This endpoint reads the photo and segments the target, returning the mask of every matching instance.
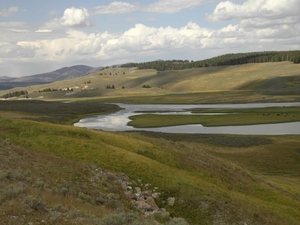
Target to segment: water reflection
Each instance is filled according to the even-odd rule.
[[[187,110],[198,108],[220,108],[224,109],[229,108],[252,108],[273,107],[277,107],[300,106],[300,103],[257,103],[253,104],[231,104],[209,105],[139,105],[117,104],[124,109],[116,113],[108,115],[102,115],[81,119],[78,123],[74,124],[75,126],[108,131],[137,131],[142,130],[159,132],[176,133],[215,133],[230,134],[271,135],[294,134],[300,134],[300,122],[297,122],[274,124],[250,125],[238,126],[205,127],[199,124],[197,125],[185,125],[168,127],[154,128],[134,128],[127,125],[130,116],[142,114],[145,112],[154,112],[174,114],[174,113],[181,114],[191,113]]]

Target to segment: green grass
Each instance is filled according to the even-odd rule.
[[[98,102],[91,101],[69,102],[58,102],[27,100],[25,101],[2,101],[0,105],[0,116],[5,113],[5,116],[9,116],[9,112],[14,116],[20,115],[18,117],[26,118],[39,121],[45,121],[53,123],[67,123],[71,124],[79,120],[81,117],[89,115],[109,113],[114,112],[121,109],[116,105],[109,104]]]
[[[24,224],[24,221],[43,221],[44,224],[59,224],[63,225],[72,224],[84,225],[82,224],[96,225],[103,224],[102,220],[107,221],[111,214],[115,215],[121,213],[127,220],[121,224],[134,223],[145,224],[155,224],[152,219],[145,219],[142,214],[135,210],[124,195],[124,191],[120,181],[132,184],[135,183],[122,173],[115,173],[110,170],[101,168],[91,164],[82,163],[55,156],[51,154],[38,152],[12,143],[9,139],[4,140],[0,138],[0,212],[1,210],[0,224]],[[114,199],[108,196],[119,196]],[[120,224],[117,220],[114,224]]]
[[[152,127],[159,127],[180,125],[191,124],[201,124],[204,126],[219,126],[242,125],[265,124],[272,123],[276,123],[291,122],[300,121],[300,107],[276,107],[272,108],[252,109],[232,109],[228,110],[210,109],[205,109],[193,110],[194,113],[227,113],[223,115],[169,115],[147,114],[132,116],[129,118],[133,121],[129,121],[128,125],[139,128]]]
[[[300,220],[300,201],[296,198],[298,191],[287,189],[293,187],[291,183],[281,183],[280,176],[289,175],[292,180],[297,178],[300,170],[297,155],[300,144],[298,136],[267,137],[272,140],[261,145],[251,145],[247,147],[224,147],[217,144],[212,139],[210,143],[202,142],[192,142],[187,139],[170,141],[163,136],[153,137],[135,133],[114,133],[100,132],[62,125],[56,125],[40,122],[0,118],[0,136],[3,140],[8,138],[14,143],[36,151],[53,154],[62,158],[66,158],[81,162],[88,163],[116,171],[123,172],[135,180],[140,179],[144,182],[158,187],[162,194],[158,203],[164,200],[164,196],[175,196],[177,204],[172,207],[167,207],[173,216],[179,216],[184,218],[191,224],[210,224],[217,219],[215,215],[219,215],[220,223],[231,223],[244,221],[257,222],[261,224],[267,223],[278,224],[298,224]],[[221,138],[234,137],[231,141],[242,142],[245,137],[233,136],[218,136]],[[274,164],[278,180],[268,178],[273,175],[272,168]],[[271,161],[267,160],[271,150],[275,152]],[[277,172],[283,166],[285,172]],[[250,159],[251,152],[255,152]],[[286,150],[290,154],[285,154]]]

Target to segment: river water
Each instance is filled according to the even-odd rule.
[[[241,126],[231,126],[209,127],[205,127],[200,124],[194,125],[186,125],[155,128],[136,128],[126,125],[130,121],[129,117],[135,115],[143,114],[143,112],[149,112],[169,114],[184,114],[191,113],[191,109],[200,108],[223,109],[259,108],[272,107],[279,107],[300,106],[300,102],[298,103],[260,103],[238,104],[219,104],[175,105],[158,105],[146,104],[148,105],[140,104],[118,104],[123,110],[107,115],[101,115],[93,117],[83,118],[79,122],[74,124],[75,126],[107,131],[148,131],[172,133],[195,133],[218,134],[232,134],[255,135],[273,135],[296,134],[300,134],[300,122],[296,122],[273,124],[247,125]]]

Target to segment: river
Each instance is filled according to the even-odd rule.
[[[189,104],[178,105],[136,104],[116,104],[124,109],[115,113],[85,118],[74,124],[75,126],[107,131],[148,131],[172,133],[195,133],[218,134],[231,134],[254,135],[275,135],[296,134],[300,134],[300,122],[296,122],[272,124],[249,125],[237,126],[204,127],[200,124],[194,125],[187,125],[153,128],[136,128],[126,125],[130,121],[129,117],[135,115],[143,114],[143,112],[151,112],[169,114],[184,114],[191,113],[189,109],[201,108],[226,109],[256,108],[275,107],[279,107],[300,106],[300,102],[296,103],[260,103],[238,104]]]

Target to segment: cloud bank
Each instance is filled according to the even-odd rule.
[[[283,19],[287,17],[299,16],[300,4],[299,0],[248,0],[240,5],[234,3],[230,1],[220,2],[216,7],[213,13],[206,18],[210,21],[221,21],[237,19],[263,18],[278,19]]]

